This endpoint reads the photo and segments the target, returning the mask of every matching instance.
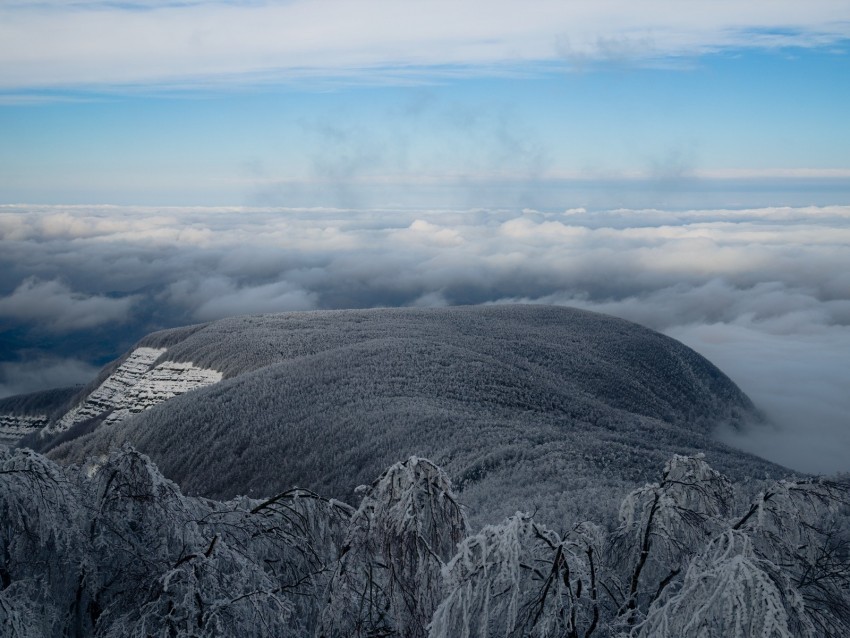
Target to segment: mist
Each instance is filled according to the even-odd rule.
[[[624,317],[677,338],[712,360],[748,393],[768,420],[743,431],[722,430],[719,435],[729,443],[804,472],[850,471],[850,253],[850,206],[688,210],[340,209],[5,206],[0,208],[0,396],[86,382],[98,368],[152,330],[239,314],[318,309],[504,303],[541,303],[570,305]]]
[[[848,454],[850,447],[850,361],[847,354],[850,343],[850,329],[846,326],[831,326],[811,331],[778,334],[739,324],[681,326],[667,332],[703,354],[728,374],[764,412],[768,422],[754,425],[744,431],[724,427],[718,434],[723,442],[804,472],[825,473],[848,471]]]

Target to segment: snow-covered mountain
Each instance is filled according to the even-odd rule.
[[[53,460],[29,449],[0,449],[0,626],[13,636],[254,635],[444,638],[468,635],[576,636],[654,638],[688,636],[844,636],[850,629],[850,484],[842,478],[792,478],[785,469],[720,445],[710,436],[714,424],[758,418],[749,400],[712,364],[674,340],[612,317],[560,308],[510,307],[298,313],[237,318],[151,334],[81,390],[42,393],[0,400],[3,428],[32,431],[23,442],[50,451]],[[167,476],[146,456],[128,442],[158,458]],[[376,476],[371,468],[404,456]],[[224,502],[206,497],[244,493]],[[419,455],[428,453],[453,473]]]
[[[76,388],[65,388],[9,397],[0,400],[0,445],[14,445],[22,439],[36,435],[66,410],[68,401],[80,391]]]
[[[586,509],[609,512],[632,485],[646,481],[672,454],[705,452],[713,464],[736,478],[782,472],[774,465],[723,446],[711,438],[714,425],[756,418],[751,401],[715,366],[679,342],[632,323],[599,314],[559,307],[533,306],[490,306],[435,309],[392,309],[311,312],[239,317],[151,334],[50,421],[36,444],[59,460],[79,461],[127,441],[146,453],[188,493],[228,498],[241,493],[268,494],[297,485],[349,501],[351,486],[368,481],[398,459],[413,455],[430,458],[448,469],[474,520],[497,520],[533,502],[543,520],[561,519]]]
[[[46,413],[23,414],[6,413],[0,415],[0,444],[14,444],[25,436],[38,431],[49,425],[49,417]]]

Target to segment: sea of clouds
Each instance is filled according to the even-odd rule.
[[[850,206],[667,211],[661,210],[392,210],[0,206],[0,396],[87,381],[101,365],[151,330],[238,314],[334,308],[502,303],[541,303],[570,305],[620,316],[669,334],[707,356],[736,381],[769,417],[769,424],[720,434],[729,442],[802,471],[850,472]]]

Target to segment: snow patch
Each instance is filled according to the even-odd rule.
[[[106,423],[115,423],[129,416],[146,410],[173,397],[197,388],[216,383],[222,379],[222,373],[215,370],[200,368],[189,362],[166,361],[154,367],[152,366],[168,349],[141,347],[134,350],[122,364],[95,390],[86,397],[84,401],[70,410],[57,422],[42,429],[43,434],[51,434],[67,430],[76,423],[107,414]]]
[[[8,414],[0,414],[0,445],[5,444],[13,444],[25,436],[42,428],[49,422],[49,418],[47,414],[31,414],[27,415],[6,413]]]
[[[106,423],[115,423],[133,414],[139,413],[180,394],[221,381],[223,375],[219,371],[197,367],[188,362],[180,362],[166,361],[147,372],[134,386],[128,389],[120,404],[106,419]]]
[[[84,401],[70,410],[55,424],[44,429],[45,435],[66,430],[75,424],[97,416],[114,409],[118,406],[129,388],[133,387],[152,365],[167,350],[142,347],[133,351],[128,357],[98,388],[88,395]]]

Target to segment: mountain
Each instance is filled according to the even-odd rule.
[[[185,493],[223,499],[239,494],[266,495],[297,485],[351,503],[355,486],[372,481],[384,468],[411,455],[429,458],[447,470],[474,523],[498,521],[520,509],[536,508],[538,520],[559,525],[576,518],[609,516],[627,491],[657,476],[657,470],[671,455],[704,452],[711,465],[736,479],[783,475],[789,471],[716,442],[711,433],[718,423],[740,424],[758,415],[748,398],[715,366],[683,344],[641,326],[605,315],[561,307],[511,305],[424,309],[385,309],[291,313],[239,317],[151,334],[74,398],[38,434],[23,440],[64,462],[79,462],[127,442],[147,454]]]
[[[14,444],[27,435],[36,433],[52,422],[57,415],[61,416],[67,408],[67,403],[72,400],[79,392],[79,388],[72,387],[38,392],[8,397],[0,399],[0,445]]]

